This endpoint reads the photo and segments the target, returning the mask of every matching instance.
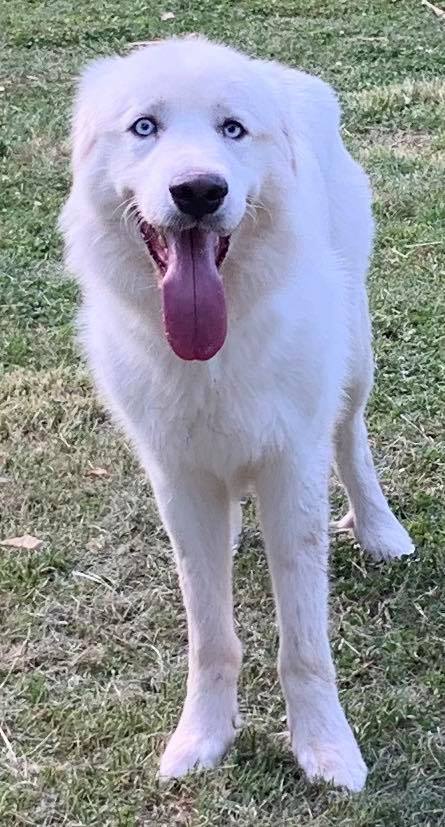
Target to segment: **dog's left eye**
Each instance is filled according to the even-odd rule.
[[[158,128],[156,122],[151,118],[145,117],[141,117],[133,123],[129,130],[136,135],[143,138],[156,134]]]
[[[247,131],[242,124],[235,120],[226,120],[222,126],[222,131],[224,136],[233,140],[239,140],[246,135]]]

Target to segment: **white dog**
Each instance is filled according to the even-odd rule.
[[[180,721],[162,757],[160,777],[179,777],[196,766],[213,767],[234,741],[241,648],[232,623],[231,544],[240,527],[240,497],[251,488],[258,497],[276,603],[280,634],[279,671],[285,696],[293,753],[310,779],[320,777],[355,791],[363,787],[367,770],[339,702],[328,637],[328,479],[334,456],[350,502],[350,511],[339,527],[352,529],[359,543],[376,559],[396,558],[413,550],[410,538],[391,512],[378,483],[368,445],[364,409],[371,386],[373,365],[365,279],[373,232],[368,179],[343,146],[339,131],[339,108],[332,90],[319,79],[274,63],[251,59],[227,47],[188,38],[150,44],[125,57],[106,58],[93,63],[82,77],[74,112],[72,190],[61,219],[70,267],[82,285],[83,303],[80,318],[84,340],[97,385],[132,441],[150,477],[160,512],[174,547],[188,619],[189,671],[186,698]]]

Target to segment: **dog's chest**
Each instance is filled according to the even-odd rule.
[[[212,364],[204,365],[183,363],[170,370],[128,371],[115,383],[114,390],[119,396],[127,418],[146,446],[158,455],[182,457],[186,462],[204,467],[219,473],[222,467],[230,473],[261,461],[267,451],[283,447],[289,425],[296,417],[293,383],[281,383],[272,368],[252,364],[247,367],[215,360]]]
[[[135,437],[143,452],[153,452],[160,458],[170,456],[220,473],[222,468],[230,474],[262,461],[272,452],[285,449],[298,430],[319,429],[321,419],[331,420],[339,389],[331,387],[333,372],[326,369],[325,351],[321,337],[313,332],[313,323],[300,345],[290,328],[268,311],[265,318],[238,332],[233,324],[231,335],[221,353],[208,362],[185,362],[177,358],[162,339],[154,349],[152,340],[145,340],[141,329],[138,337],[107,335],[89,341],[91,358],[96,367],[96,377],[129,433]]]
[[[189,415],[185,419],[182,437],[188,450],[203,458],[213,454],[223,455],[233,463],[249,464],[257,461],[265,451],[283,442],[287,409],[290,401],[281,397],[270,378],[250,378],[249,382],[234,379],[232,382],[222,382],[215,378],[207,387],[203,388],[201,397],[193,406],[193,400],[188,399]]]
[[[204,461],[212,456],[218,457],[223,456],[233,463],[247,464],[256,461],[264,450],[283,440],[283,426],[286,419],[285,409],[289,406],[289,400],[280,395],[276,384],[271,377],[260,376],[252,369],[244,373],[227,369],[221,372],[216,364],[199,380],[184,382],[181,394],[166,426],[165,439],[177,444],[179,450],[185,451]]]

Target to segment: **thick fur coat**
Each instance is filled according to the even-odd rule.
[[[362,789],[367,771],[338,699],[327,629],[328,479],[334,459],[350,500],[350,511],[341,523],[375,559],[398,557],[413,549],[408,535],[390,511],[377,480],[369,449],[363,413],[372,382],[371,338],[365,282],[373,236],[370,187],[366,175],[345,149],[340,133],[339,108],[334,92],[321,80],[274,63],[252,59],[231,49],[198,38],[153,43],[125,57],[104,58],[91,65],[82,76],[75,105],[73,132],[73,186],[61,218],[69,267],[82,286],[81,335],[98,388],[132,441],[149,477],[176,555],[189,626],[189,675],[185,707],[160,763],[162,777],[178,777],[196,766],[213,766],[230,746],[235,734],[237,681],[242,652],[233,627],[231,585],[231,545],[240,530],[240,497],[249,489],[258,497],[280,628],[279,672],[286,699],[292,750],[309,778],[321,777],[353,790]],[[172,256],[167,234],[199,231],[231,242],[218,274],[224,293],[228,329],[223,345],[211,359],[185,361],[170,347],[163,303],[164,279],[146,242],[147,226],[165,235],[161,255]],[[197,172],[226,181],[227,193],[219,208],[197,219],[179,210],[172,197],[171,181]]]

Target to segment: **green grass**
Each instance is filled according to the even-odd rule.
[[[445,824],[444,695],[445,454],[443,413],[445,405],[444,334],[445,26],[419,2],[343,0],[225,0],[154,2],[8,0],[1,11],[0,122],[0,292],[0,458],[1,538],[31,532],[46,541],[38,552],[0,549],[0,724],[0,825],[115,825],[120,827],[313,825],[317,827],[415,827]],[[336,539],[332,550],[332,636],[342,697],[371,770],[367,790],[355,799],[324,785],[308,787],[293,761],[285,737],[284,707],[275,672],[277,639],[270,586],[253,508],[249,504],[243,545],[235,564],[236,617],[246,655],[239,695],[246,725],[222,768],[160,788],[155,777],[164,738],[178,717],[186,676],[186,629],[172,557],[147,484],[129,450],[92,394],[90,382],[73,344],[74,286],[61,277],[61,245],[54,224],[69,183],[67,144],[70,98],[77,69],[89,58],[123,48],[129,42],[189,31],[198,31],[316,72],[337,86],[343,103],[345,140],[370,173],[374,185],[379,232],[370,283],[377,365],[377,383],[369,414],[375,453],[390,501],[415,538],[419,551],[414,559],[384,566],[370,563],[347,541]],[[92,466],[104,466],[110,474],[98,479],[88,474]],[[342,494],[334,487],[334,509],[341,510]],[[159,20],[164,10],[175,11],[174,21]]]

